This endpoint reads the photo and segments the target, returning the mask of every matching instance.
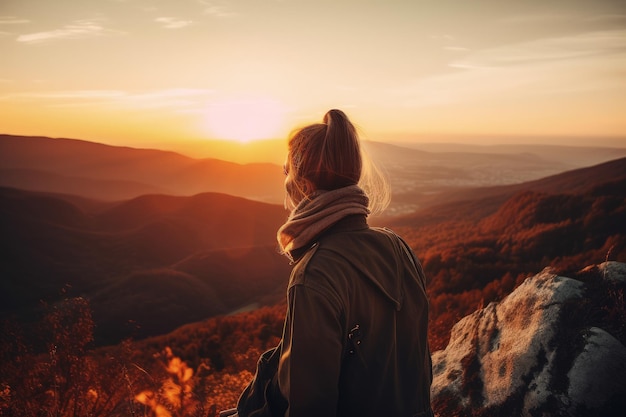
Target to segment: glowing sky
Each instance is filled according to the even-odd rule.
[[[178,140],[236,136],[242,140],[286,135],[294,126],[319,120],[327,108],[343,108],[373,140],[415,139],[431,141],[448,134],[495,141],[513,140],[519,142],[528,136],[556,136],[570,144],[626,145],[626,1],[587,0],[525,1],[479,0],[344,0],[0,0],[0,133],[72,137],[117,144],[138,145]]]

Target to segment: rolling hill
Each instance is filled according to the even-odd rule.
[[[113,205],[103,204],[96,214],[86,212],[65,197],[0,187],[0,225],[4,233],[0,243],[1,306],[3,316],[35,317],[41,299],[51,304],[66,296],[84,296],[91,300],[99,328],[97,335],[100,342],[115,342],[121,337],[132,335],[138,337],[166,332],[184,323],[217,314],[223,314],[253,303],[276,301],[282,297],[289,270],[288,262],[276,249],[275,232],[287,215],[282,207],[216,193],[206,193],[188,197],[148,195]],[[136,323],[141,328],[128,328],[129,321]]]

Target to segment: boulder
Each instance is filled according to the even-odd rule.
[[[586,268],[571,278],[560,276],[547,269],[525,281],[501,302],[493,303],[460,320],[452,329],[450,341],[446,349],[433,353],[433,378],[432,393],[433,407],[438,416],[622,416],[626,406],[626,348],[624,344],[624,328],[626,324],[626,314],[624,310],[624,290],[626,286],[626,263],[606,262],[599,265]]]

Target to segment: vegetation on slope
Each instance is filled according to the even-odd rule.
[[[3,325],[1,351],[0,409],[10,415],[54,414],[59,415],[81,415],[90,412],[95,415],[112,416],[159,410],[180,416],[210,415],[221,408],[231,407],[243,385],[251,376],[260,352],[274,345],[280,336],[284,304],[231,316],[221,316],[183,327],[173,333],[136,342],[127,342],[107,348],[93,349],[93,319],[87,301],[81,298],[69,298],[38,310],[45,316],[37,321],[42,326],[33,332],[25,331],[9,318]],[[407,238],[425,267],[431,304],[430,342],[433,351],[444,347],[451,327],[458,319],[490,301],[501,299],[527,276],[549,266],[564,275],[607,259],[626,262],[626,181],[623,175],[610,176],[600,175],[595,179],[586,178],[587,186],[569,192],[562,177],[559,182],[562,191],[524,190],[503,197],[495,195],[433,208],[390,225]],[[51,267],[63,283],[63,273],[90,281],[77,272],[80,267],[87,267],[94,254],[110,254],[93,265],[106,269],[141,264],[143,272],[128,270],[118,285],[138,294],[162,281],[174,281],[181,290],[181,300],[191,299],[185,288],[195,282],[191,276],[205,275],[229,266],[249,271],[241,262],[216,262],[223,257],[207,247],[181,259],[181,254],[165,259],[164,265],[147,270],[145,265],[167,243],[154,241],[160,232],[146,233],[144,249],[131,253],[129,249],[143,247],[129,244],[124,251],[115,254],[102,249],[119,247],[101,236],[123,240],[128,236],[135,237],[159,224],[182,226],[170,212],[156,223],[140,215],[131,223],[109,231],[93,230],[93,220],[70,207],[56,201],[44,209],[45,200],[30,201],[28,195],[19,194],[5,198],[2,227],[14,234],[15,239],[3,242],[2,252],[11,256],[2,266],[15,277],[4,295],[20,285],[17,272],[23,273],[29,284]],[[231,286],[231,295],[247,285],[245,280]],[[611,308],[605,315],[623,320],[618,310]],[[623,293],[611,295],[617,304],[623,306]],[[109,300],[114,300],[126,291],[115,292],[112,285]],[[45,246],[41,239],[53,239],[57,246]],[[186,225],[186,230],[201,241],[193,227]],[[27,199],[28,204],[11,207],[21,198]],[[169,235],[168,242],[177,242],[175,233]],[[89,243],[86,250],[74,242]],[[39,255],[32,264],[27,261],[34,255]],[[157,273],[142,276],[148,270]],[[128,304],[137,304],[132,296]]]

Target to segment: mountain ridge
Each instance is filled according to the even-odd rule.
[[[600,185],[623,181],[626,177],[626,158],[621,158],[592,166],[570,170],[543,178],[518,184],[502,185],[487,187],[470,188],[433,196],[430,201],[425,204],[425,208],[419,212],[397,217],[391,220],[392,223],[400,226],[412,223],[418,223],[429,216],[440,218],[451,215],[447,210],[441,208],[449,207],[471,217],[470,210],[463,211],[463,204],[467,205],[471,209],[476,204],[482,206],[480,212],[488,210],[494,211],[502,203],[516,194],[525,191],[532,191],[550,193],[558,193],[562,191],[570,193],[587,193]],[[489,204],[474,203],[480,200],[489,202]],[[453,201],[457,203],[458,207],[452,206]]]
[[[75,139],[55,139],[38,136],[27,137],[0,135],[0,185],[28,189],[35,191],[64,191],[58,181],[45,187],[55,176],[70,181],[68,185],[74,192],[87,197],[106,200],[113,200],[162,191],[176,195],[191,195],[210,191],[273,202],[281,201],[283,195],[282,184],[282,171],[278,166],[267,163],[240,164],[211,158],[195,159],[170,151],[115,146]],[[31,176],[38,173],[35,179],[17,176],[18,170]],[[126,184],[126,192],[115,188],[121,184]],[[99,188],[98,184],[107,186],[106,190]]]
[[[92,199],[114,201],[153,193],[187,196],[205,192],[219,192],[256,200],[279,204],[283,202],[284,196],[282,171],[279,163],[263,162],[240,164],[214,158],[193,158],[171,151],[109,145],[77,139],[55,139],[42,136],[22,136],[0,135],[0,185],[30,190],[81,195]],[[418,209],[434,204],[441,195],[481,187],[525,182],[580,167],[554,155],[524,152],[520,153],[480,153],[446,152],[434,153],[382,142],[363,141],[363,148],[387,175],[395,195],[387,215],[395,216],[414,212]],[[607,157],[607,152],[598,150],[600,157]]]

